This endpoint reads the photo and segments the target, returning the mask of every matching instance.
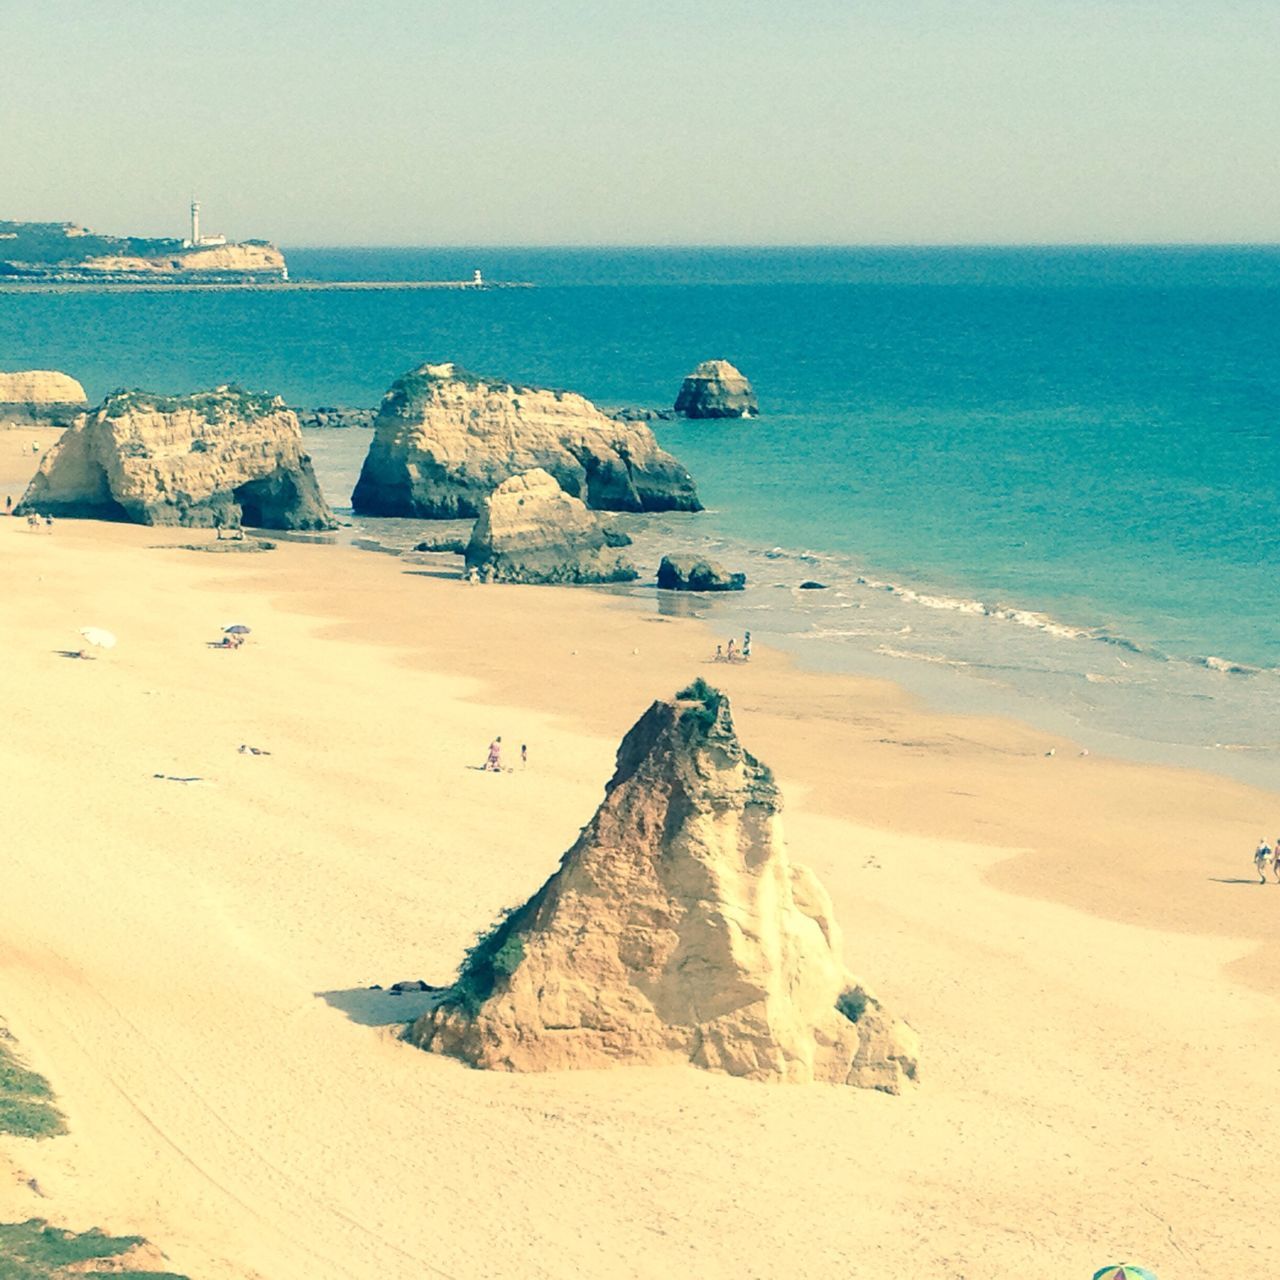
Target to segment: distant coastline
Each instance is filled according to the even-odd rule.
[[[102,292],[153,293],[212,291],[301,292],[433,290],[483,291],[501,289],[531,289],[537,287],[530,282],[484,281],[369,280],[334,281],[312,280],[212,280],[183,278],[151,279],[136,281],[81,279],[16,279],[0,277],[0,294],[49,293],[98,293]]]

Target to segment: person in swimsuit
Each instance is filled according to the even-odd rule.
[[[501,772],[501,736],[497,736],[491,743],[488,750],[488,756],[484,767],[485,771]]]

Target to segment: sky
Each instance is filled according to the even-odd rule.
[[[0,218],[80,222],[102,232],[182,235],[192,193],[204,202],[204,230],[298,245],[1245,243],[1280,242],[1280,0],[522,0],[354,0],[171,0],[0,0]]]

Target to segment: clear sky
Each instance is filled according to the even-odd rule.
[[[838,244],[1084,242],[1274,242],[1280,240],[1280,0],[463,0],[220,0],[0,0],[0,218],[79,221],[102,231],[181,235],[192,191],[205,202],[205,230],[303,244]]]

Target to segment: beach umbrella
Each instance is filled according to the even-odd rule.
[[[1092,1280],[1157,1280],[1155,1274],[1146,1268],[1130,1264],[1117,1264],[1105,1267],[1095,1273]]]
[[[113,648],[117,643],[116,638],[111,632],[95,627],[80,628],[79,633],[90,646],[108,649]]]
[[[247,635],[251,633],[251,628],[244,624],[238,623],[228,625],[223,628],[223,633],[230,634]]]

